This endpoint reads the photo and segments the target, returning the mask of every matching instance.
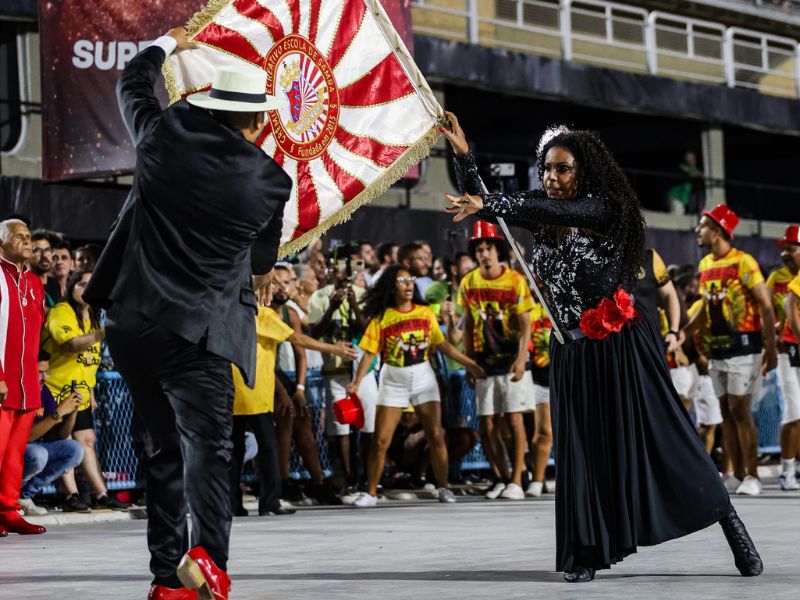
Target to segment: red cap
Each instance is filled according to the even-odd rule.
[[[800,245],[800,226],[795,224],[787,226],[784,237],[777,240],[777,243],[780,248],[783,248],[785,244],[791,244]]]
[[[481,239],[504,239],[503,236],[498,233],[496,224],[485,221],[477,221],[474,223],[473,234],[469,241],[473,241]]]
[[[739,219],[735,212],[729,208],[726,204],[720,204],[710,211],[706,210],[703,211],[703,215],[708,217],[723,229],[727,234],[730,239],[733,239],[733,232],[739,222]]]

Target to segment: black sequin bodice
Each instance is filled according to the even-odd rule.
[[[529,191],[511,194],[487,194],[471,153],[462,157],[456,157],[456,174],[462,192],[482,196],[485,208],[477,214],[481,218],[492,221],[499,217],[504,218],[508,224],[523,227],[532,232],[534,241],[531,260],[535,272],[543,283],[548,304],[559,326],[568,329],[577,327],[584,309],[595,307],[602,298],[611,296],[620,284],[623,266],[615,225],[615,215],[609,203],[594,197],[560,200],[547,198],[542,191]]]

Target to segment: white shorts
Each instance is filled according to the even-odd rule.
[[[681,367],[677,367],[670,370],[672,382],[679,396],[688,399],[693,397],[696,390],[699,375],[695,365]]]
[[[723,420],[721,411],[720,402],[715,392],[711,377],[708,375],[699,375],[695,392],[692,398],[697,420],[697,424],[701,426],[722,424]]]
[[[738,356],[725,359],[711,359],[709,369],[717,397],[721,397],[729,394],[737,396],[750,396],[759,392],[761,385],[761,373],[762,353],[755,353],[742,356]]]
[[[344,398],[347,394],[345,387],[353,380],[345,374],[325,375],[326,434],[330,436],[347,436],[350,432],[350,426],[341,424],[336,420],[332,410],[333,403]],[[365,413],[365,425],[360,431],[367,433],[373,433],[375,429],[375,420],[378,389],[375,377],[373,372],[369,372],[362,380],[357,391]]]
[[[381,406],[404,409],[410,404],[415,407],[431,401],[440,402],[440,396],[439,387],[432,367],[428,361],[407,367],[398,367],[384,364],[381,369],[377,404]]]
[[[531,371],[525,371],[523,378],[516,382],[511,382],[511,374],[506,374],[490,376],[483,380],[477,380],[475,384],[475,393],[478,416],[502,415],[507,413],[528,412],[535,409],[534,398],[535,392]]]
[[[537,406],[541,404],[550,404],[550,392],[549,388],[540,385],[533,382],[534,398],[534,404]]]
[[[800,368],[791,366],[788,353],[779,353],[778,357],[777,376],[784,403],[784,407],[782,419],[782,424],[800,420]]]

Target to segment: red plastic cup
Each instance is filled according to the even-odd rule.
[[[362,429],[365,424],[365,416],[363,406],[357,394],[353,393],[348,395],[344,398],[337,401],[332,404],[332,408],[336,421],[343,425],[353,425],[358,429]]]

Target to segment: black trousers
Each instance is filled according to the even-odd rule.
[[[256,459],[260,483],[259,504],[259,513],[278,508],[281,491],[281,482],[278,455],[276,431],[272,413],[259,413],[261,414],[233,416],[233,456],[230,472],[231,479],[230,483],[232,510],[236,511],[242,504],[242,493],[240,485],[245,449],[245,433],[248,428],[254,433],[258,446],[258,453]]]
[[[231,522],[229,475],[231,452],[233,390],[232,371],[230,362],[165,330],[138,313],[116,307],[109,311],[106,333],[110,351],[132,395],[135,410],[153,442],[153,452],[147,461],[146,474],[148,520],[148,539],[154,583],[173,588],[182,587],[175,572],[180,559],[190,547],[203,546],[219,568],[226,570]],[[192,519],[191,541],[187,525],[187,507]]]

